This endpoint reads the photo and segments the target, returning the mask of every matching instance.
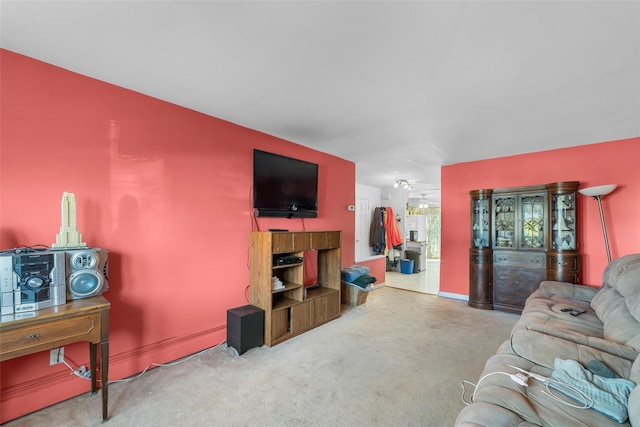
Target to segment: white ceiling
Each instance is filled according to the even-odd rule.
[[[16,52],[356,162],[357,183],[388,189],[397,177],[415,181],[414,194],[426,194],[429,200],[439,199],[441,165],[640,136],[640,1],[313,1],[282,2],[262,1],[0,1],[1,47]]]

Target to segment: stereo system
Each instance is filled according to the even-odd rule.
[[[294,264],[298,264],[303,262],[303,258],[298,256],[290,255],[274,255],[273,258],[273,265],[274,267],[278,266]]]
[[[97,248],[81,248],[72,250],[55,250],[33,251],[21,253],[17,250],[8,254],[0,254],[0,315],[18,314],[64,304],[69,300],[91,297],[100,294],[108,289],[108,251]]]

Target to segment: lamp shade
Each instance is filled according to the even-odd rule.
[[[582,194],[589,197],[602,196],[610,193],[618,186],[615,184],[609,184],[607,185],[603,185],[591,187],[586,188],[577,190]]]

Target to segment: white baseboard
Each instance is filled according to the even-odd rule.
[[[455,299],[464,301],[468,301],[469,299],[468,295],[459,294],[446,292],[438,292],[438,296],[441,297]]]

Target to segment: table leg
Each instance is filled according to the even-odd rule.
[[[97,365],[96,361],[97,355],[97,344],[89,343],[90,357],[90,361],[91,383],[91,393],[96,395],[97,389],[97,384],[96,386],[97,378],[97,370],[96,372]]]
[[[101,342],[100,347],[100,361],[101,383],[101,387],[103,411],[103,421],[106,421],[108,418],[108,375],[109,353],[109,340]]]

